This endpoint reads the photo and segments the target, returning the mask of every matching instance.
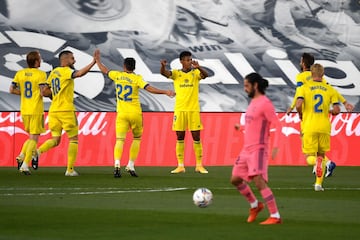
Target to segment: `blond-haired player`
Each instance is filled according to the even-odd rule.
[[[28,67],[17,72],[10,87],[10,93],[20,95],[21,99],[20,105],[20,109],[25,131],[29,134],[29,138],[24,143],[22,147],[21,152],[16,159],[18,164],[18,169],[26,175],[30,175],[29,165],[32,159],[33,153],[36,149],[37,144],[40,134],[44,132],[44,118],[43,114],[44,112],[43,99],[41,95],[41,86],[46,84],[46,73],[38,69],[41,63],[41,57],[39,51],[31,51],[26,55],[26,60]],[[33,162],[32,166],[35,170],[38,167],[37,162]]]
[[[296,75],[296,85],[297,89],[303,85],[307,84],[308,82],[312,80],[312,75],[310,69],[312,65],[313,65],[315,60],[313,55],[309,53],[303,53],[301,58],[300,61],[300,65],[302,72]],[[335,162],[331,160],[326,156],[325,155],[326,168],[325,177],[330,177],[333,173],[334,170],[336,166]],[[337,91],[336,92],[338,95],[339,102],[343,103],[343,104],[348,112],[350,112],[353,110],[354,106],[350,103]],[[315,165],[316,157],[313,156],[315,155],[307,155],[306,160],[309,165]],[[297,90],[296,93],[293,99],[293,101],[290,107],[288,108],[287,113],[288,114],[295,108],[297,97]],[[328,84],[324,78],[321,80]],[[302,124],[301,122],[300,127],[302,130]],[[313,172],[315,173],[315,167]]]
[[[329,113],[335,115],[340,113],[340,109],[338,95],[335,89],[331,86],[323,81],[322,79],[324,75],[324,69],[322,65],[318,64],[314,64],[311,68],[312,80],[300,87],[297,92],[296,108],[302,121],[302,139],[303,143],[302,150],[304,154],[316,157],[315,168],[316,176],[315,191],[323,191],[324,189],[322,185],[325,172],[325,153],[330,150],[330,143],[331,123],[329,117]],[[330,108],[332,104],[333,108],[331,110]]]
[[[74,169],[78,148],[78,125],[75,112],[74,99],[74,79],[83,76],[90,71],[90,70],[95,64],[95,58],[86,66],[79,70],[74,70],[75,59],[73,53],[67,50],[64,50],[59,54],[60,66],[52,70],[47,80],[47,85],[42,90],[42,96],[52,96],[52,101],[49,110],[49,128],[51,132],[52,138],[44,142],[37,151],[37,157],[39,157],[41,153],[43,153],[54,147],[59,145],[61,140],[62,130],[66,132],[69,138],[68,154],[67,169],[64,176],[78,176],[78,173]]]
[[[196,165],[195,172],[202,173],[204,174],[209,172],[203,167],[202,160],[202,144],[200,140],[200,132],[203,128],[200,117],[199,90],[199,85],[200,81],[208,76],[208,73],[199,65],[198,61],[192,60],[192,54],[188,51],[184,51],[180,53],[179,59],[183,69],[169,71],[165,69],[167,62],[162,59],[161,63],[160,73],[164,76],[173,80],[176,94],[173,123],[172,129],[176,132],[177,137],[176,148],[176,153],[178,164],[177,168],[171,171],[173,174],[185,172],[184,161],[185,131],[188,129],[191,131],[196,160]]]

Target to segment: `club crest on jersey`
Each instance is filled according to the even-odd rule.
[[[114,19],[118,19],[126,15],[131,6],[130,0],[62,0],[69,8],[69,9],[77,14],[92,20],[101,21],[105,21]]]

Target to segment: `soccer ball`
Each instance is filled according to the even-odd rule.
[[[195,205],[201,208],[205,208],[206,207],[212,203],[213,195],[211,191],[209,189],[205,188],[200,188],[196,190],[193,195],[193,200]]]

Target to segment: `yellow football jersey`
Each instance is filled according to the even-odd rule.
[[[114,81],[116,91],[117,107],[117,112],[136,113],[142,113],[141,105],[139,97],[139,88],[144,88],[149,84],[143,80],[142,76],[134,73],[129,73],[121,71],[115,71],[113,70],[108,72],[108,77]]]
[[[296,86],[297,88],[303,86],[301,85],[307,84],[311,79],[312,81],[312,76],[311,71],[306,71],[299,73],[296,77]],[[340,103],[344,103],[346,100],[337,90],[336,92],[338,96],[338,99]],[[297,97],[297,92],[296,90],[291,106],[292,110],[295,106]],[[327,85],[328,84],[324,78],[323,77],[323,83],[324,81]]]
[[[46,84],[46,73],[36,68],[25,68],[25,69],[18,71],[15,76],[13,81],[20,89],[21,94],[20,95],[21,99],[20,106],[21,115],[25,115],[41,114],[44,112],[43,99],[41,95],[39,84]]]
[[[296,83],[297,87],[299,87],[311,80],[312,80],[312,76],[311,71],[304,71],[300,73],[296,76]]]
[[[74,80],[72,76],[74,70],[69,67],[58,67],[52,70],[47,80],[48,85],[50,85],[52,90],[52,101],[48,112],[71,111],[75,111],[74,100]]]
[[[331,125],[329,117],[329,113],[331,104],[339,103],[336,91],[332,86],[324,82],[309,81],[307,84],[305,84],[298,89],[298,98],[303,98],[304,100],[303,106],[302,123],[302,132],[305,133],[311,132],[314,133],[326,133],[330,134],[331,129]]]
[[[176,93],[175,100],[175,104],[174,111],[200,111],[199,96],[199,86],[201,78],[200,70],[196,69],[192,69],[192,70],[186,73],[181,70],[172,70],[172,74],[170,77],[174,82],[174,89]]]

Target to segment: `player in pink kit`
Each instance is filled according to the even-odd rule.
[[[270,213],[270,217],[261,223],[262,225],[277,224],[282,223],[274,196],[267,184],[268,180],[268,167],[270,128],[271,125],[276,126],[274,144],[271,157],[275,159],[280,141],[282,126],[275,112],[274,106],[271,102],[265,95],[265,91],[269,84],[267,80],[262,78],[262,76],[256,73],[251,73],[244,78],[244,90],[251,99],[251,101],[246,112],[245,121],[244,146],[233,167],[232,173],[231,182],[246,199],[251,204],[250,213],[247,222],[254,222],[259,212],[263,210],[264,204],[258,200],[249,186],[248,182],[254,181],[255,184],[266,204]]]

